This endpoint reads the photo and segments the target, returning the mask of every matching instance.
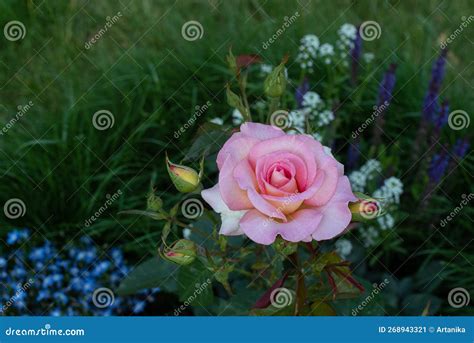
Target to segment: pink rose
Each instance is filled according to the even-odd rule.
[[[211,188],[202,191],[202,196],[222,217],[222,225],[220,233],[226,235],[235,235],[244,234],[257,243],[268,245],[274,242],[277,235],[281,235],[285,240],[293,242],[330,239],[342,233],[351,221],[351,213],[348,207],[349,201],[356,201],[348,179],[344,174],[344,167],[317,141],[306,135],[288,135],[276,127],[249,122],[241,125],[240,132],[234,133],[218,153],[217,164],[220,172],[218,184]]]

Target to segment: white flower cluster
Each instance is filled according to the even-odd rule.
[[[335,54],[333,45],[332,45],[328,43],[325,43],[321,45],[319,51],[319,56],[324,63],[326,64],[330,64],[332,63],[334,54]]]
[[[316,59],[318,50],[320,45],[319,38],[315,35],[310,34],[304,36],[301,40],[298,54],[296,60],[300,65],[301,69],[309,73],[313,73],[314,60]]]
[[[391,204],[399,204],[400,200],[400,196],[403,192],[403,184],[400,179],[395,177],[391,177],[385,180],[383,186],[378,189],[374,192],[373,196],[377,198],[383,198],[386,203]]]
[[[243,123],[244,119],[242,114],[238,109],[234,109],[232,115],[232,121],[234,126],[237,126]]]
[[[368,181],[373,180],[376,176],[380,174],[382,170],[382,166],[380,162],[374,159],[370,159],[358,170],[350,173],[349,178],[353,191],[363,192],[367,193]],[[401,195],[403,192],[403,184],[399,178],[391,177],[383,181],[384,182],[382,186],[373,192],[373,198],[381,199],[384,207],[395,204],[399,204]],[[361,227],[359,231],[365,247],[369,247],[375,245],[381,231],[393,228],[395,224],[395,219],[391,214],[387,214],[376,219],[377,225],[373,225],[366,227]]]
[[[369,159],[358,171],[354,171],[349,174],[349,180],[351,181],[352,189],[358,192],[364,192],[368,181],[372,180],[375,176],[381,172],[382,168],[381,163],[374,159]]]
[[[291,111],[289,116],[293,127],[299,131],[305,132],[306,122],[307,119],[311,125],[317,128],[320,128],[328,124],[334,120],[334,115],[332,111],[328,109],[324,101],[323,101],[318,93],[311,91],[304,94],[302,104],[303,108]],[[320,140],[321,136],[318,134],[316,139]]]
[[[376,244],[376,241],[379,236],[379,231],[373,226],[371,226],[366,228],[362,226],[359,230],[361,236],[362,236],[364,248],[365,247],[367,248]]]
[[[346,259],[350,254],[352,252],[353,246],[350,240],[342,238],[335,242],[336,253],[337,252],[341,258]]]
[[[263,64],[263,62],[260,66],[260,74],[263,76],[265,76],[271,73],[273,69],[273,66],[268,64]]]

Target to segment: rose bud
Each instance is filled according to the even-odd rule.
[[[357,193],[358,201],[349,203],[349,208],[352,214],[352,221],[356,221],[360,222],[369,220],[374,219],[381,216],[385,214],[381,201],[367,196],[359,193]]]
[[[286,86],[285,67],[285,61],[284,61],[275,68],[267,77],[264,82],[264,91],[267,96],[272,98],[276,98],[280,97],[284,94]]]
[[[194,242],[186,239],[181,239],[173,243],[171,247],[167,248],[162,251],[160,249],[160,255],[165,259],[171,262],[181,265],[186,265],[191,263],[195,260],[197,253],[197,248]]]
[[[161,209],[163,205],[163,202],[161,198],[157,196],[152,192],[151,191],[147,197],[147,209],[152,211],[159,212]]]
[[[193,169],[189,167],[172,163],[166,156],[167,170],[173,183],[178,191],[184,193],[188,193],[193,191],[197,189],[199,185],[200,181],[200,177],[198,173]]]

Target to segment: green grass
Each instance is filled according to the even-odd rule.
[[[355,128],[375,100],[378,81],[390,62],[399,63],[394,103],[388,115],[386,143],[396,140],[383,155],[397,156],[394,168],[398,176],[410,170],[412,163],[408,158],[418,124],[420,108],[430,75],[431,66],[439,51],[439,36],[453,32],[461,24],[461,17],[471,14],[468,1],[426,1],[420,2],[384,1],[188,1],[72,1],[68,2],[13,1],[0,3],[0,24],[19,19],[28,30],[23,40],[11,42],[3,38],[0,56],[0,119],[4,124],[14,117],[17,106],[33,101],[34,105],[0,140],[1,171],[0,204],[11,198],[21,198],[26,204],[26,216],[14,221],[2,217],[0,232],[7,232],[11,227],[24,226],[34,228],[39,238],[69,239],[82,232],[92,234],[98,242],[124,246],[139,258],[146,253],[154,253],[159,236],[159,226],[144,219],[116,215],[119,210],[144,207],[146,194],[152,181],[168,207],[175,198],[164,168],[164,150],[177,160],[185,153],[199,125],[194,126],[176,141],[172,133],[186,122],[196,106],[211,101],[211,110],[197,121],[201,124],[214,116],[227,117],[231,114],[223,93],[225,83],[230,77],[225,66],[225,56],[231,44],[235,54],[259,53],[266,63],[277,63],[285,53],[290,55],[290,71],[300,39],[305,33],[315,33],[324,42],[334,42],[338,27],[345,22],[359,24],[366,20],[376,20],[382,28],[381,39],[364,43],[364,51],[375,52],[376,59],[367,75],[369,84],[357,113],[348,113]],[[472,192],[473,159],[471,155],[444,181],[426,213],[416,213],[416,196],[408,190],[402,209],[410,218],[396,233],[402,238],[403,252],[385,251],[379,260],[394,270],[408,258],[398,276],[412,275],[426,261],[439,260],[448,262],[446,280],[438,293],[444,299],[450,288],[457,286],[474,289],[474,281],[464,276],[473,274],[472,243],[465,247],[472,234],[472,209],[466,208],[449,228],[425,241],[433,232],[429,225],[434,219],[442,217],[458,204],[462,193]],[[451,107],[473,111],[471,46],[473,38],[472,25],[449,46],[447,74],[441,96],[450,99]],[[120,190],[124,193],[104,215],[88,229],[83,223],[107,200],[106,195]],[[202,39],[191,42],[182,39],[181,27],[188,20],[198,20],[205,30]],[[116,119],[113,127],[102,132],[92,126],[92,114],[103,109],[111,111]],[[301,14],[297,21],[266,50],[261,46],[296,10]],[[105,25],[107,16],[114,17],[120,10],[122,17],[88,50],[83,45]],[[446,131],[444,140],[452,143],[460,135],[459,131]],[[258,87],[251,95],[252,100],[260,96]],[[369,142],[363,141],[364,152],[369,152]],[[384,270],[380,264],[371,267]]]

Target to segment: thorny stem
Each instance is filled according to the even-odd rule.
[[[295,315],[296,316],[300,315],[305,304],[306,300],[306,289],[304,277],[298,257],[298,251],[290,255],[289,257],[292,262],[295,266],[297,274],[296,292],[296,296]]]

